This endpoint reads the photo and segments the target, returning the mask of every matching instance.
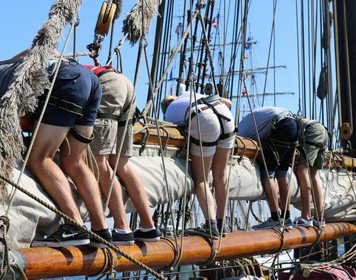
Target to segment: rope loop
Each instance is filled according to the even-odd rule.
[[[139,44],[139,46],[146,48],[148,45],[148,41],[145,35],[141,36]]]
[[[211,252],[212,252],[208,259],[205,263],[199,265],[202,266],[208,266],[212,264],[214,261],[215,263],[215,257],[216,259],[217,253],[219,251],[215,250],[215,246],[214,242],[211,238],[205,237],[203,237],[209,244],[211,248]]]

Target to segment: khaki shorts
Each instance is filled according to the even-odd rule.
[[[111,72],[104,74],[99,78],[103,89],[103,95],[99,111],[100,112],[110,113],[119,116],[121,123],[124,123],[128,118],[132,118],[135,111],[136,104],[135,100],[132,105],[131,114],[129,115],[130,112],[129,107],[133,94],[133,88],[132,84],[124,75]],[[124,133],[125,125],[118,127],[118,122],[110,119],[97,119],[96,124],[94,128],[95,132],[94,140],[91,144],[91,148],[95,156],[96,155],[102,155],[117,154],[121,141],[123,141],[123,144],[120,156],[132,156],[133,150],[133,125],[129,123],[125,136]]]
[[[306,143],[304,146],[304,149],[309,162],[310,167],[318,169],[322,169],[325,159],[325,152],[327,144],[328,138],[328,132],[322,124],[318,123],[312,123],[306,130],[304,133],[304,137],[306,142],[311,142],[316,145]],[[306,159],[302,153],[298,162],[307,165]]]

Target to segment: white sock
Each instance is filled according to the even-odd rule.
[[[155,229],[155,227],[150,228],[146,228],[140,227],[140,230],[143,232],[147,232]]]
[[[113,229],[116,233],[121,234],[127,234],[133,231],[129,230],[124,230],[119,228],[115,228]]]

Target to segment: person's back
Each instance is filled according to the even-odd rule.
[[[263,223],[259,225],[253,226],[253,229],[262,229],[275,226],[279,226],[281,222],[281,217],[285,218],[285,222],[289,227],[292,223],[290,218],[288,192],[287,188],[288,182],[288,171],[292,164],[295,151],[298,141],[298,124],[293,114],[286,109],[278,107],[263,107],[252,111],[256,121],[256,127],[255,127],[251,113],[244,118],[238,125],[238,136],[247,137],[257,140],[257,134],[256,129],[257,128],[262,144],[264,159],[260,166],[261,170],[261,177],[267,201],[271,211],[271,217]],[[281,215],[279,212],[278,193],[278,189],[275,182],[275,178],[277,179],[281,198]]]
[[[268,137],[271,133],[272,125],[272,119],[276,116],[285,112],[288,112],[288,110],[280,107],[262,107],[253,111],[259,135],[262,141],[266,141]],[[253,122],[252,114],[250,113],[244,117],[241,121],[238,126],[238,131],[237,135],[250,138],[257,141],[257,134],[256,129]]]

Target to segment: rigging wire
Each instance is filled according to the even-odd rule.
[[[271,52],[273,39],[273,35],[275,32],[275,21],[277,6],[277,1],[279,0],[274,0],[273,9],[273,15],[271,32],[269,46],[267,62],[266,69],[266,73],[265,77],[263,94],[262,103],[262,107],[264,106],[265,96],[267,84],[268,75],[269,67],[270,56]]]

